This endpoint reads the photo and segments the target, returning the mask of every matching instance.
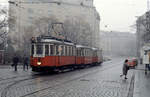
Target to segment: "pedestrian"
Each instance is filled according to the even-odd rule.
[[[126,79],[128,78],[126,77],[129,69],[128,63],[128,59],[126,59],[123,65],[122,71],[122,75],[120,75],[120,77],[125,76],[125,80]]]
[[[145,66],[145,74],[147,74],[147,70],[149,66],[150,62],[149,64],[149,56],[146,50],[143,56],[143,63]]]
[[[19,60],[19,59],[15,53],[15,57],[14,55],[12,62],[13,61],[12,67],[13,65],[15,69],[15,71],[17,71],[17,67]]]
[[[28,71],[28,67],[29,59],[26,55],[24,55],[23,60],[23,69],[24,71],[26,67]]]

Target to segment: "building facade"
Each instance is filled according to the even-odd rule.
[[[10,10],[9,9],[10,22],[9,37],[13,44],[15,49],[24,47],[28,42],[27,42],[31,37],[49,33],[48,32],[49,26],[53,23],[59,22],[64,24],[65,31],[61,31],[66,33],[67,37],[74,42],[85,45],[90,46],[92,46],[100,48],[100,38],[99,31],[100,33],[99,27],[100,17],[93,4],[93,0],[11,0],[10,4],[9,2]],[[54,32],[49,35],[53,36],[56,36]]]
[[[137,53],[138,57],[141,57],[143,53],[142,54],[142,50],[143,46],[144,46],[150,43],[150,12],[149,11],[147,12],[143,15],[139,17],[138,18],[136,22],[137,28],[137,36],[136,34],[137,38]]]

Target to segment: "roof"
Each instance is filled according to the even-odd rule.
[[[92,50],[98,50],[98,48],[92,48]]]
[[[82,48],[93,49],[91,47],[80,45],[76,45],[77,48]]]
[[[72,43],[72,42],[68,40],[60,39],[54,37],[48,36],[39,36],[41,37],[36,37],[32,38],[32,42],[35,43],[56,43],[70,45],[74,45],[74,43]]]

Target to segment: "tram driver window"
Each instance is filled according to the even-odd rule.
[[[31,50],[31,54],[33,57],[34,53],[34,45],[32,45]]]
[[[36,54],[43,54],[43,45],[36,45]]]

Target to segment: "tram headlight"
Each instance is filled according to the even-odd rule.
[[[41,62],[37,62],[37,65],[41,65]]]

